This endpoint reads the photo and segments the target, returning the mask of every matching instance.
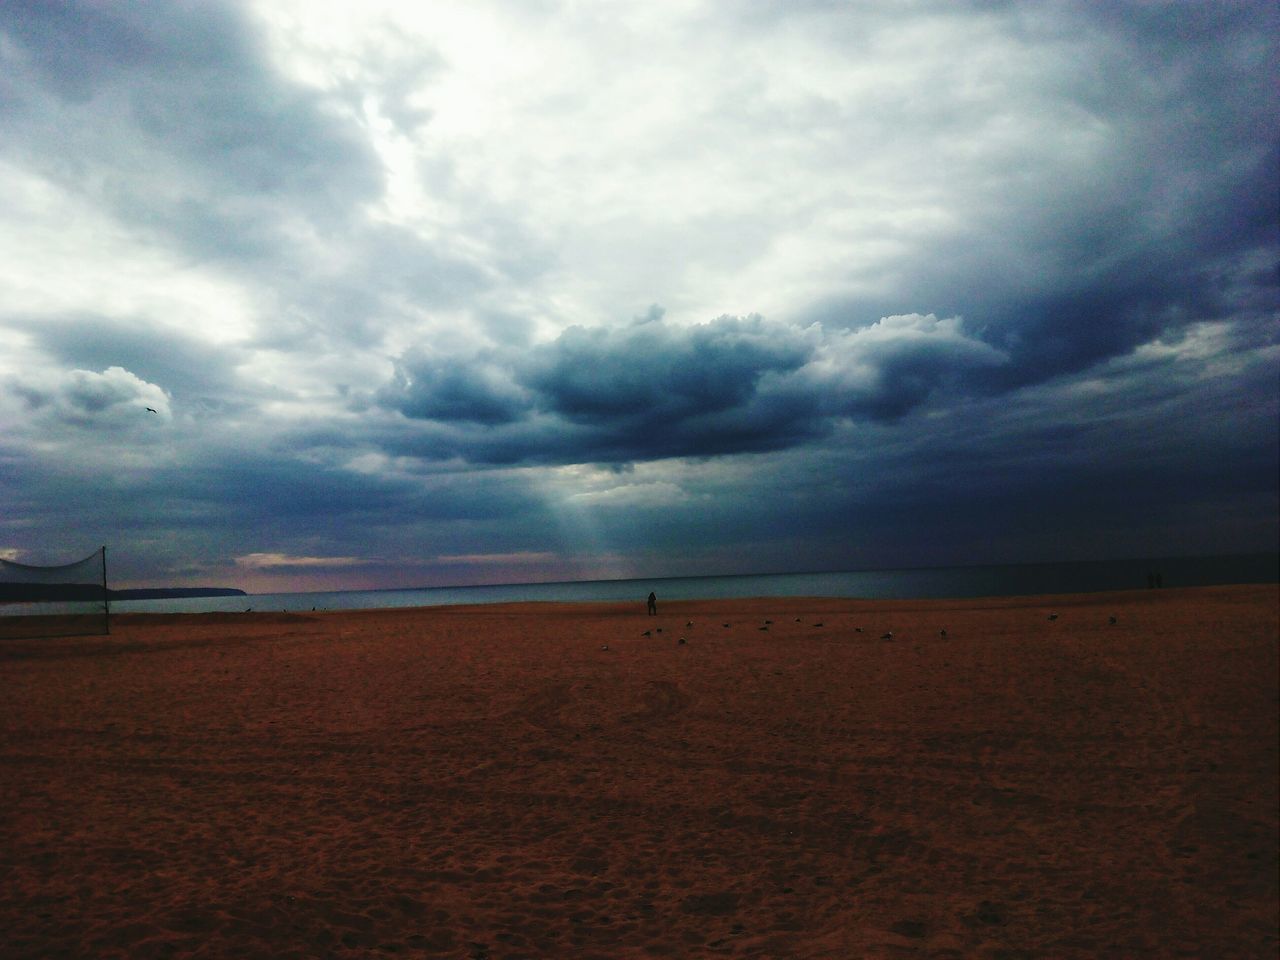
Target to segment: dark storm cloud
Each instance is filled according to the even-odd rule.
[[[468,422],[491,425],[511,422],[518,419],[529,405],[524,392],[510,380],[510,371],[503,369],[494,352],[481,353],[460,362],[457,357],[444,356],[419,348],[408,352],[397,362],[394,380],[379,395],[381,401],[411,418],[452,422]]]
[[[931,531],[932,562],[973,562],[973,557],[991,549],[1028,560],[1028,542],[1053,543],[1058,556],[1084,559],[1109,554],[1209,553],[1273,548],[1276,476],[1280,466],[1280,411],[1274,352],[1242,353],[1220,370],[1223,354],[1197,359],[1171,356],[1117,362],[1082,379],[1065,379],[998,398],[977,399],[928,422],[913,421],[911,435],[883,448],[874,465],[875,488],[856,493],[850,516],[879,516],[889,521],[882,542],[898,542],[889,528]],[[926,543],[917,533],[911,551]]]
[[[901,296],[941,315],[963,315],[988,343],[1008,353],[1009,361],[985,380],[992,389],[1007,390],[1086,368],[1204,319],[1231,317],[1241,324],[1270,330],[1280,296],[1280,203],[1279,46],[1280,6],[1273,4],[942,4],[915,5],[960,25],[981,22],[1042,52],[1043,70],[1007,90],[1005,103],[946,99],[957,111],[939,119],[958,141],[997,145],[971,167],[963,155],[938,157],[936,164],[956,177],[948,197],[958,222],[914,243],[894,269],[898,279],[887,298],[821,298],[800,312],[829,326],[861,326],[876,316],[902,309]],[[919,114],[905,105],[901,136],[919,133]],[[849,7],[835,25],[864,26]]]
[[[1207,318],[1232,317],[1244,327],[1269,326],[1280,292],[1275,268],[1280,255],[1279,217],[1275,173],[1280,156],[1274,149],[1264,155],[1239,159],[1237,176],[1227,180],[1211,170],[1166,169],[1159,172],[1173,186],[1189,175],[1198,182],[1200,194],[1171,209],[1158,209],[1164,190],[1157,185],[1127,201],[1122,209],[1095,209],[1086,217],[1062,210],[1051,237],[1053,256],[1038,275],[1034,290],[1011,289],[998,280],[949,277],[922,278],[921,290],[934,292],[951,309],[985,317],[985,335],[1012,354],[1002,382],[1007,385],[1028,384],[1123,354],[1143,343]],[[950,250],[954,262],[973,264],[971,258]],[[993,257],[994,262],[1016,263],[1011,250],[1008,256]]]
[[[551,344],[534,349],[519,370],[519,379],[538,394],[546,408],[570,421],[590,425],[611,424],[620,429],[648,429],[743,408],[757,396],[762,378],[797,370],[813,348],[791,330],[766,328],[760,318],[722,317],[710,323],[687,328],[672,328],[657,315],[623,328],[569,328]]]
[[[994,557],[1021,560],[1206,553],[1274,548],[1275,479],[1280,468],[1280,411],[1274,351],[1187,350],[1201,331],[1152,352],[1112,363],[1096,371],[995,397],[968,397],[916,412],[897,422],[850,421],[839,424],[826,443],[803,452],[754,457],[750,467],[756,491],[773,491],[745,505],[732,481],[682,480],[697,509],[600,507],[595,520],[606,540],[642,536],[662,550],[678,551],[684,542],[718,543],[745,510],[751,518],[752,557],[765,556],[764,570],[802,543],[806,563],[838,568],[985,562]]]
[[[446,357],[415,349],[399,360],[395,379],[378,394],[379,403],[427,426],[387,441],[396,452],[488,463],[551,463],[618,462],[776,450],[801,445],[827,433],[840,417],[895,420],[926,401],[937,390],[962,391],[972,378],[1005,361],[1000,352],[966,335],[959,320],[916,315],[888,317],[862,330],[826,332],[821,327],[799,328],[754,317],[726,317],[687,327],[670,325],[655,310],[647,317],[619,328],[569,328],[553,341],[525,351],[489,351],[480,356]]]
[[[1241,323],[1270,324],[1280,295],[1275,268],[1280,257],[1280,128],[1274,119],[1280,109],[1276,85],[1280,6],[1204,4],[1176,8],[1069,4],[1070,19],[1054,22],[1054,29],[1085,28],[1091,68],[1070,92],[1075,105],[1090,111],[1107,135],[1107,147],[1089,172],[1093,181],[1067,182],[1067,191],[1034,180],[1034,196],[1017,196],[1018,176],[1010,170],[1017,219],[1007,223],[1007,244],[979,242],[968,256],[954,248],[941,251],[940,262],[959,264],[969,277],[945,269],[916,288],[942,308],[985,318],[991,338],[1013,354],[1005,382],[1032,383],[1048,374],[1077,370],[1202,319],[1235,315]],[[1000,281],[1001,265],[1037,268],[1030,291]],[[1250,276],[1231,276],[1241,265],[1263,261],[1270,269]],[[987,257],[994,279],[983,279],[976,257]]]

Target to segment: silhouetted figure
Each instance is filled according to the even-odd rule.
[[[1157,589],[1162,588],[1163,586],[1162,574],[1158,571],[1155,575],[1155,585]]]
[[[652,616],[657,613],[656,595],[654,592],[650,592],[647,599],[647,604],[648,614]]]

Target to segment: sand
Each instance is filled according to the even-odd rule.
[[[663,603],[656,618],[632,605],[523,605],[341,613],[118,617],[112,635],[0,643],[0,953],[5,957],[598,957],[1269,957],[1277,955],[1277,588],[1257,586],[973,601],[877,602],[796,599]]]

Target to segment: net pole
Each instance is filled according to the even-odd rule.
[[[104,613],[104,626],[106,635],[110,635],[110,620],[109,597],[107,582],[107,573],[106,566],[107,548],[104,544],[102,547],[102,578]]]

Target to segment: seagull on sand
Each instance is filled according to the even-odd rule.
[[[1058,620],[1058,615],[1056,614],[1050,614],[1047,619],[1050,621],[1056,621],[1057,618]]]

